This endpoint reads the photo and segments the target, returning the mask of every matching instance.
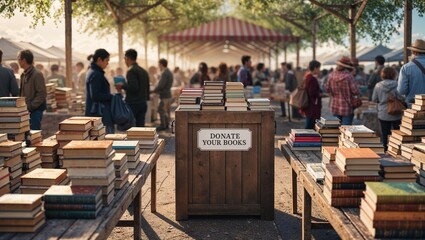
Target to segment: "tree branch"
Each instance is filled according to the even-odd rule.
[[[104,2],[109,11],[111,12],[114,19],[118,22],[120,21],[120,20],[117,14],[113,8],[110,1],[108,0],[104,0]]]
[[[363,1],[359,9],[356,14],[355,18],[353,19],[352,20],[354,25],[356,25],[360,18],[362,13],[363,13],[367,4],[368,0],[363,0]]]
[[[311,3],[323,9],[328,12],[337,17],[343,21],[347,23],[351,23],[350,19],[338,12],[333,9],[332,8],[332,7],[321,3],[315,0],[309,0]]]
[[[297,22],[293,19],[289,18],[285,15],[283,14],[281,14],[277,16],[284,20],[288,22],[298,28],[309,33],[312,33],[312,31],[301,24]]]
[[[145,13],[151,9],[156,7],[162,4],[165,0],[158,0],[157,2],[135,13],[129,17],[123,20],[122,22],[125,23],[130,21]]]

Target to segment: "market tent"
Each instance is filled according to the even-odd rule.
[[[375,57],[379,55],[384,55],[392,51],[391,49],[379,44],[379,45],[372,47],[365,48],[364,50],[358,52],[357,57],[358,61],[361,62],[370,61],[374,61]]]
[[[39,47],[36,46],[29,43],[19,42],[14,42],[10,40],[4,38],[0,38],[0,48],[2,49],[3,53],[3,61],[16,61],[18,52],[25,49],[29,49],[33,52],[34,58],[35,61],[40,62],[45,62],[56,61],[59,59],[58,58],[44,51],[38,50]]]
[[[271,57],[273,53],[275,57],[280,49],[284,49],[289,43],[299,43],[300,38],[289,34],[285,34],[245,21],[232,17],[225,17],[218,20],[180,31],[159,36],[158,43],[167,43],[167,52],[172,51],[179,53],[183,56],[188,56],[192,58],[197,58],[202,57],[206,59],[208,55],[221,55],[225,57],[227,53],[231,53],[240,55],[250,54],[254,57]],[[169,46],[170,41],[173,45]]]
[[[404,50],[405,49],[401,48],[392,51],[384,55],[383,55],[386,60],[386,62],[394,62],[403,61],[404,59]]]
[[[50,53],[46,50],[30,42],[25,42],[21,41],[16,43],[25,49],[29,49],[34,55],[34,57],[36,61],[53,61],[60,62],[61,59],[53,54]],[[45,57],[43,58],[38,58],[35,56],[36,52],[38,55],[42,55]]]
[[[55,46],[52,46],[48,48],[45,50],[61,59],[61,61],[65,61],[66,57],[65,50],[59,47]],[[73,61],[76,62],[83,62],[83,63],[87,61],[86,57],[82,54],[77,52],[73,52],[72,55]],[[89,55],[88,53],[87,55]]]

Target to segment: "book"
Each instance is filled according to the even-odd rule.
[[[376,135],[374,131],[370,129],[363,125],[352,125],[350,126],[345,126],[341,127],[344,131],[345,134],[349,137],[375,137]]]
[[[21,176],[22,185],[31,186],[49,186],[59,184],[65,179],[67,178],[67,171],[64,169],[44,169],[38,168],[40,169],[35,169],[29,173],[25,174],[26,175]]]
[[[90,130],[86,130],[88,131],[60,131],[56,132],[56,140],[59,141],[63,141],[80,140],[84,140],[88,138]]]
[[[59,130],[64,131],[86,131],[92,128],[91,120],[79,119],[65,119],[65,120],[59,123]]]
[[[5,113],[19,113],[27,111],[27,106],[25,105],[26,106],[14,107],[0,107],[0,112]]]
[[[74,140],[76,141],[72,141],[65,146],[63,148],[63,154],[68,158],[79,158],[83,157],[102,158],[109,155],[109,154],[112,150],[112,145],[113,141],[108,140],[94,141],[86,141]]]
[[[99,168],[95,168],[91,167],[90,168],[86,167],[87,168],[82,167],[76,168],[69,168],[67,169],[68,173],[68,176],[72,178],[77,177],[91,176],[96,177],[107,177],[114,169],[114,165],[115,164],[111,163],[105,168],[103,167]]]
[[[322,147],[322,152],[323,156],[327,157],[330,161],[334,161],[336,157],[336,153],[337,147]]]
[[[344,175],[344,174],[336,165],[331,163],[332,164],[326,164],[325,172],[325,176],[332,184],[337,183],[363,183],[367,181],[375,182],[380,180],[380,176],[350,176]]]
[[[100,177],[94,177],[96,176],[90,177],[75,177],[75,175],[72,179],[72,183],[76,185],[87,186],[107,186],[113,182],[115,178],[115,174],[112,172],[105,177],[104,176]]]
[[[325,176],[325,173],[321,165],[321,163],[308,163],[306,169],[307,171],[312,177],[315,181],[323,181]]]
[[[95,219],[98,215],[101,209],[102,208],[99,208],[94,211],[90,210],[47,210],[45,214],[48,219]]]
[[[18,194],[6,194],[0,197],[0,212],[5,213],[2,215],[8,215],[4,212],[13,211],[20,211],[24,212],[27,211],[32,211],[36,209],[41,206],[41,201],[42,195],[40,194],[24,194],[26,195]]]
[[[340,120],[336,117],[322,117],[318,120],[321,124],[326,125],[340,125]]]
[[[26,104],[25,97],[0,97],[0,107],[21,107],[25,106],[26,108]]]
[[[371,198],[371,204],[382,203],[391,203],[406,204],[421,203],[425,202],[425,187],[420,185],[416,183],[408,183],[386,182],[366,182],[366,194]]]
[[[413,170],[414,164],[412,164],[412,163],[402,159],[394,159],[387,157],[382,157],[380,160],[381,169],[382,167],[385,172],[408,172]]]
[[[9,141],[2,141],[4,142],[0,142],[0,152],[11,152],[22,148],[22,144],[21,142]]]
[[[342,163],[351,164],[375,164],[379,163],[380,156],[374,152],[374,151],[369,148],[338,148],[336,151],[336,157],[337,161],[338,159],[342,161]]]
[[[0,226],[0,232],[35,232],[45,224],[45,220],[43,217],[43,219],[38,222],[38,223],[34,225],[22,226],[17,225],[9,226]]]
[[[53,185],[46,191],[44,195],[44,199],[45,203],[64,204],[95,204],[99,202],[102,194],[100,186],[80,186],[74,185],[70,186],[62,185]]]
[[[291,135],[295,136],[296,137],[300,136],[301,137],[320,137],[320,134],[311,129],[291,129]]]
[[[42,220],[45,219],[45,215],[44,211],[40,211],[33,217],[35,218],[0,218],[0,226],[30,226],[35,225]]]
[[[114,84],[117,85],[120,83],[123,84],[127,83],[126,82],[125,78],[122,76],[117,76],[113,77]]]

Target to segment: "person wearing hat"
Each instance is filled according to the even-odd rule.
[[[375,57],[375,69],[373,73],[370,77],[368,83],[368,92],[369,101],[373,100],[372,99],[373,92],[376,84],[380,81],[381,81],[381,72],[384,67],[385,62],[385,58],[381,55],[379,55]]]
[[[404,65],[400,70],[398,81],[398,85],[397,89],[400,94],[406,96],[406,102],[409,106],[414,102],[415,94],[425,94],[425,41],[418,38],[411,47],[406,47],[412,51],[413,57],[412,61]]]
[[[331,111],[335,117],[339,118],[342,125],[351,125],[353,120],[354,114],[354,109],[351,103],[351,99],[356,96],[360,94],[359,90],[355,82],[352,72],[354,68],[350,58],[346,57],[343,57],[336,62],[337,65],[336,70],[329,74],[328,82],[327,82],[325,87],[328,94],[332,97],[331,104]]]

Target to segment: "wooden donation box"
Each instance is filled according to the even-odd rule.
[[[274,214],[274,111],[252,111],[238,112],[216,111],[176,111],[175,127],[176,151],[176,220],[187,220],[189,215],[259,215],[264,220],[274,220]]]

